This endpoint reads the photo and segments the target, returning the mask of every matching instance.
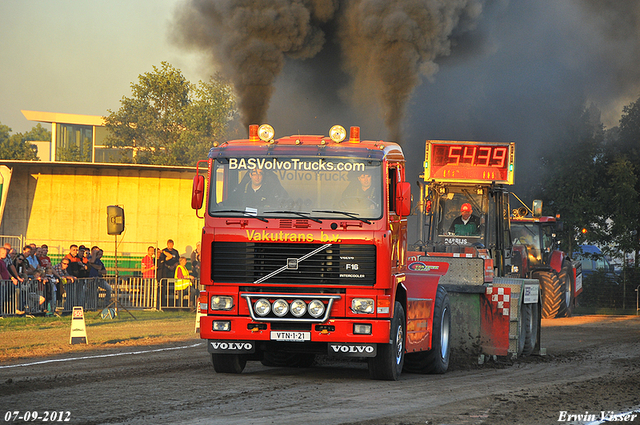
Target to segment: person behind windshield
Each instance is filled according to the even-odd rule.
[[[460,210],[461,215],[454,219],[448,231],[450,233],[460,236],[476,236],[480,234],[480,220],[477,216],[473,215],[473,209],[470,203],[463,203]]]
[[[351,182],[348,187],[344,191],[341,200],[341,204],[345,204],[346,206],[361,209],[377,209],[380,205],[380,196],[377,189],[372,183],[372,173],[368,171],[363,171],[358,177],[358,182]]]
[[[275,175],[271,173],[265,174],[264,170],[257,168],[248,171],[250,179],[240,188],[242,197],[242,202],[243,206],[252,208],[279,207],[283,201],[287,196],[286,192]]]

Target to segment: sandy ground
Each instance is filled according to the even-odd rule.
[[[639,411],[633,423],[640,423],[640,322],[638,317],[586,316],[543,321],[542,344],[549,354],[511,362],[499,359],[482,365],[471,364],[440,375],[403,374],[398,382],[371,381],[365,363],[321,361],[319,365],[307,369],[263,367],[259,362],[249,362],[241,375],[215,374],[204,342],[196,338],[152,346],[114,348],[80,353],[67,353],[51,357],[10,360],[0,364],[0,413],[37,411],[41,417],[35,423],[43,422],[44,412],[62,412],[69,423],[88,424],[118,423],[135,424],[168,423],[201,424],[478,424],[530,424],[585,423],[602,413]]]

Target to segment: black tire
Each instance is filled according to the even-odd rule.
[[[532,354],[537,344],[539,328],[539,307],[538,303],[534,303],[530,304],[525,304],[526,315],[523,319],[525,332],[524,344],[522,354],[524,356],[528,356]]]
[[[523,303],[520,305],[519,316],[519,332],[517,346],[517,355],[518,357],[522,356],[524,351],[526,339],[527,322],[530,321],[530,309],[528,309],[527,304]]]
[[[240,374],[244,369],[246,365],[247,360],[244,355],[234,354],[212,354],[212,361],[214,369],[217,373],[227,373]]]
[[[559,317],[571,317],[573,310],[574,305],[573,280],[573,273],[571,273],[571,266],[568,261],[564,261],[562,268],[558,276],[563,289],[564,295],[564,302],[559,313]]]
[[[558,274],[552,270],[550,271],[541,271],[534,273],[533,277],[539,280],[541,292],[540,294],[542,301],[542,308],[541,317],[544,319],[550,319],[558,317],[561,312],[566,309],[565,304],[565,292],[558,277]]]
[[[411,373],[432,374],[440,374],[444,373],[448,370],[450,355],[450,341],[451,319],[450,303],[448,295],[446,291],[443,287],[438,287],[434,311],[433,329],[432,336],[432,349],[425,352],[410,353],[406,355],[404,370]]]
[[[403,368],[405,356],[405,329],[406,329],[404,309],[400,303],[396,302],[394,308],[394,315],[391,324],[391,332],[390,339],[391,343],[385,344],[378,344],[378,351],[376,357],[370,358],[368,365],[369,371],[371,378],[381,380],[398,380]]]
[[[271,352],[264,352],[261,362],[264,366],[273,367],[294,367],[305,368],[312,367],[315,362],[315,355],[306,353],[293,353]]]

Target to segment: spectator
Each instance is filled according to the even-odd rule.
[[[14,261],[16,257],[15,249],[11,248],[11,244],[7,242],[7,243],[3,244],[7,254],[6,255],[3,261],[4,261],[5,265],[13,281],[14,278],[21,282],[24,280],[18,273],[14,264]]]
[[[109,305],[111,303],[112,289],[110,285],[106,281],[104,278],[106,276],[107,272],[106,268],[101,260],[104,251],[97,246],[93,246],[91,249],[91,253],[89,263],[90,268],[89,273],[90,277],[97,277],[97,286],[104,289],[106,293],[105,298],[105,305]]]
[[[201,253],[201,243],[197,241],[196,245],[196,249],[191,253],[191,275],[197,279],[198,279],[200,275]]]
[[[68,273],[75,277],[80,278],[88,277],[88,259],[85,262],[84,258],[84,248],[82,254],[80,254],[78,245],[72,244],[70,247],[70,253],[66,254],[64,258],[68,260],[69,267],[68,268]]]
[[[29,263],[33,268],[34,269],[34,273],[32,274],[35,274],[35,272],[40,266],[39,262],[37,258],[37,248],[36,244],[32,243],[33,244],[29,244],[30,249],[30,253],[27,259]]]
[[[187,291],[190,299],[195,306],[195,299],[194,295],[196,291],[194,289],[192,284],[195,279],[189,273],[186,267],[187,259],[184,255],[179,258],[179,263],[176,268],[174,277],[175,279],[175,291],[177,297],[179,291]],[[182,306],[182,302],[180,302],[180,306]]]
[[[29,295],[35,300],[38,304],[36,308],[37,312],[42,312],[40,311],[46,310],[46,306],[47,296],[46,298],[47,289],[50,289],[46,283],[44,276],[44,270],[40,268],[37,268],[33,275],[31,291]]]
[[[52,294],[51,298],[52,302],[52,312],[55,313],[58,303],[63,300],[64,290],[64,286],[61,279],[57,275],[57,274],[54,270],[53,266],[49,266],[45,268],[45,277],[52,286]]]
[[[178,264],[179,259],[179,255],[178,251],[174,247],[174,241],[170,239],[167,242],[167,247],[160,252],[159,259],[160,266],[159,269],[160,279],[165,278],[174,278],[176,268]]]
[[[29,264],[28,258],[31,252],[31,247],[27,245],[23,249],[22,253],[17,256],[14,263],[15,268],[17,273],[23,280],[27,279],[33,275],[36,269]]]
[[[15,291],[18,281],[15,277],[11,276],[4,260],[7,256],[7,249],[4,247],[0,247],[0,295],[0,314],[6,314],[10,312],[5,307],[5,301],[11,299]],[[24,311],[17,310],[16,314],[24,314]]]
[[[156,270],[157,269],[155,261],[155,249],[153,246],[149,246],[148,248],[147,255],[141,260],[142,276],[144,278],[155,278]]]
[[[54,272],[62,281],[63,284],[65,281],[72,282],[76,280],[76,277],[70,274],[69,271],[70,260],[65,257],[61,262],[53,267]]]
[[[49,256],[48,255],[48,245],[44,244],[39,248],[39,252],[37,256],[40,266],[46,270],[46,268],[52,266],[52,264]]]

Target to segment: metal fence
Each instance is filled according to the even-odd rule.
[[[583,292],[578,298],[578,305],[590,311],[606,313],[607,311],[613,313],[617,312],[622,314],[637,311],[638,307],[638,296],[635,290],[640,285],[640,273],[639,269],[629,268],[621,274],[615,274],[602,271],[598,271],[584,277],[583,282]]]
[[[82,306],[85,311],[100,310],[110,305],[114,306],[116,301],[119,306],[129,309],[196,309],[199,292],[199,285],[197,281],[186,289],[175,291],[175,279],[147,279],[132,277],[120,278],[116,285],[116,277],[110,278],[93,278],[77,279],[73,282],[41,281],[31,279],[16,285],[10,280],[0,280],[0,316],[31,315],[48,315],[72,312],[74,306]]]

